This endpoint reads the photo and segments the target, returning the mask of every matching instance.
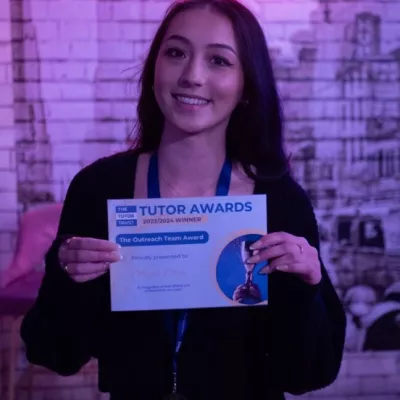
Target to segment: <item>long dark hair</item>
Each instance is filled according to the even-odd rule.
[[[164,118],[155,98],[153,88],[156,61],[162,41],[171,22],[177,14],[196,8],[209,7],[229,18],[233,26],[237,42],[244,75],[244,89],[243,98],[247,101],[238,105],[232,114],[227,128],[226,145],[227,156],[233,161],[241,164],[248,176],[256,180],[262,180],[278,177],[288,171],[288,164],[283,145],[283,121],[282,112],[272,65],[264,33],[256,18],[246,7],[236,0],[181,0],[173,4],[167,12],[153,40],[139,80],[140,94],[137,109],[136,137],[134,141],[134,148],[144,152],[150,152],[156,150],[159,146],[164,124]],[[253,165],[257,171],[251,170]]]

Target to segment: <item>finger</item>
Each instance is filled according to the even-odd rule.
[[[298,237],[286,232],[274,232],[265,235],[260,239],[256,242],[251,245],[250,248],[252,250],[263,248],[269,246],[274,246],[282,243],[283,242],[289,242],[298,243],[303,246],[307,243],[306,238]]]
[[[78,237],[74,237],[69,240],[67,245],[68,249],[79,250],[84,250],[99,251],[106,252],[119,251],[120,246],[114,243],[107,240],[100,239],[94,238]]]
[[[256,264],[261,261],[265,261],[279,257],[288,254],[294,253],[295,249],[298,253],[298,245],[291,242],[284,242],[280,244],[272,246],[260,251],[256,254],[249,258],[246,262],[250,264]]]
[[[65,269],[70,276],[85,275],[90,274],[103,273],[107,271],[111,265],[108,263],[71,263],[66,266]]]
[[[120,253],[114,251],[110,252],[106,252],[87,250],[81,250],[69,249],[60,254],[60,259],[64,264],[67,263],[103,263],[107,262],[110,263],[119,261],[122,259]]]
[[[252,297],[258,298],[260,297],[260,293],[258,289],[257,288],[253,286],[254,287],[251,287],[249,292]]]
[[[240,286],[234,292],[233,297],[237,299],[238,299],[244,296],[247,292],[247,288]]]
[[[296,275],[306,282],[310,284],[316,284],[320,281],[322,276],[321,273],[320,268],[315,268],[306,263],[294,263],[287,265],[280,265],[275,268],[278,271],[288,273],[292,273]]]
[[[243,295],[238,295],[234,297],[233,300],[239,303],[241,303],[243,301],[244,297]]]
[[[298,262],[304,262],[298,257],[296,257],[296,255],[292,253],[288,253],[286,254],[282,255],[284,256],[277,257],[269,261],[269,265],[273,268],[274,268],[279,265],[283,265],[290,264]]]
[[[310,265],[306,263],[298,262],[299,263],[279,264],[277,265],[273,268],[278,271],[297,274],[301,275],[305,275],[309,274],[311,270]]]
[[[240,286],[237,288],[236,288],[234,293],[238,294],[239,295],[246,291],[247,289],[242,285]]]
[[[307,267],[307,264],[303,263],[294,263],[290,260],[289,262],[287,257],[280,257],[272,261],[266,266],[262,268],[259,272],[260,275],[263,275],[270,274],[276,270],[283,272],[294,273],[299,273],[303,272],[303,267]]]
[[[97,273],[81,275],[77,275],[70,277],[76,282],[83,283],[97,278],[105,274],[105,272],[101,272],[103,273]]]
[[[240,298],[239,293],[235,292],[234,293],[232,297],[233,300],[235,301],[239,301]]]
[[[258,275],[267,275],[271,273],[271,265],[269,264],[267,264],[261,268],[258,272]]]

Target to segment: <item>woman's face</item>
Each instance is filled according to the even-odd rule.
[[[162,42],[156,62],[154,86],[155,96],[160,108],[164,115],[166,122],[187,133],[196,133],[221,128],[225,130],[232,112],[242,98],[243,88],[243,73],[233,29],[230,20],[218,13],[205,9],[185,11],[179,14],[173,19]]]

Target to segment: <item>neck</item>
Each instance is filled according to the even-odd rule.
[[[180,133],[175,130],[165,128],[158,151],[159,164],[160,168],[160,175],[179,186],[196,184],[196,186],[203,185],[205,186],[213,183],[217,180],[226,156],[225,145],[225,134],[213,134],[213,132],[207,132],[194,134]]]

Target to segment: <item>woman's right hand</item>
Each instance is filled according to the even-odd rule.
[[[58,252],[58,258],[61,266],[70,277],[77,282],[85,282],[96,278],[107,272],[111,263],[116,262],[121,260],[120,247],[116,244],[106,240],[91,238],[73,237],[64,241],[61,245]]]

